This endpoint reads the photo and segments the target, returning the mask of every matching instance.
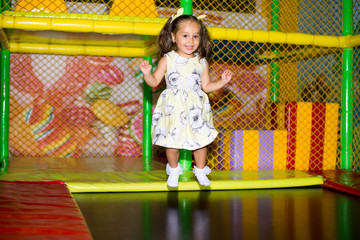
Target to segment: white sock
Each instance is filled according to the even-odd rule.
[[[168,180],[167,178],[167,183],[169,187],[178,187],[179,180],[179,176],[182,175],[182,167],[180,163],[177,164],[179,165],[175,168],[171,168],[168,162],[166,166],[166,172],[168,176],[169,174]]]
[[[211,182],[206,175],[208,175],[211,171],[211,169],[207,166],[206,166],[202,169],[200,169],[195,166],[193,170],[193,172],[195,175],[200,185],[205,186],[210,186],[211,184]]]

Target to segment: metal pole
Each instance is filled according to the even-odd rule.
[[[343,50],[342,61],[343,59],[342,70],[342,87],[341,110],[341,168],[351,170],[352,168],[353,151],[352,146],[353,120],[353,83],[352,79],[353,69],[353,47],[345,47]],[[352,0],[343,0],[343,35],[345,36],[353,34],[353,5]]]
[[[280,100],[278,99],[279,95],[279,82],[280,76],[279,72],[280,70],[278,62],[274,61],[270,63],[270,102],[271,100],[270,109],[270,128],[272,129],[276,129],[278,128],[277,123],[277,105],[276,103]],[[279,19],[279,4],[278,0],[275,0],[271,1],[271,31],[278,31],[280,30]],[[279,44],[275,44],[271,47],[271,51],[275,54],[279,54]]]
[[[1,4],[0,8],[1,12],[6,11],[10,9],[11,9],[11,1],[9,0],[1,0],[0,4]]]
[[[10,74],[9,75],[10,69],[10,50],[2,50],[1,53],[1,65],[0,63],[1,68],[0,72],[1,84],[1,128],[0,132],[1,144],[1,168],[8,165],[8,160],[9,152],[8,148],[9,146],[9,110],[10,88],[10,82],[9,78]]]
[[[189,15],[193,14],[192,5],[193,5],[193,1],[191,0],[180,0],[180,8],[184,8],[184,14],[189,14]]]
[[[7,172],[8,167],[9,163],[8,160],[9,152],[8,148],[9,138],[9,110],[10,88],[10,82],[9,78],[10,74],[9,75],[10,69],[10,51],[2,48],[7,44],[2,42],[1,45],[2,49],[1,54],[0,64],[1,68],[0,72],[1,84],[1,95],[0,99],[1,103],[1,131],[0,129],[1,135],[0,134],[1,142],[1,147],[0,172],[4,173]],[[1,12],[11,9],[11,1],[1,0],[0,4],[0,12]]]
[[[279,101],[278,96],[279,98],[279,77],[280,79],[279,71],[280,69],[278,65],[278,62],[271,62],[271,69],[270,90],[270,97],[272,102],[277,102]],[[280,18],[279,14],[280,10],[279,5],[279,1],[277,0],[273,0],[271,3],[271,31],[279,31],[280,29]],[[279,48],[278,44],[275,44],[272,48],[273,53],[278,54],[279,52]]]
[[[147,171],[151,170],[152,145],[151,140],[151,131],[152,109],[152,89],[144,80],[143,87],[143,144],[143,160],[144,170]],[[152,64],[152,58],[150,57],[144,57],[144,59],[149,61],[150,64]]]
[[[192,156],[192,152],[188,150],[182,149],[180,151],[179,161],[182,166],[183,170],[191,170]],[[180,7],[183,8],[184,8],[184,14],[193,14],[192,7],[192,0],[180,0]]]

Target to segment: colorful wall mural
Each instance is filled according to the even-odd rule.
[[[10,151],[13,156],[84,157],[138,157],[142,155],[142,77],[137,65],[140,59],[103,57],[22,54],[11,54],[11,90]],[[238,127],[250,126],[261,127],[261,123],[267,94],[266,83],[262,69],[254,67],[250,68],[240,65],[226,65],[222,63],[211,63],[212,78],[216,79],[221,70],[230,67],[237,73],[233,82],[222,92],[217,92],[210,95],[213,106],[215,123],[222,126],[228,123],[236,123]],[[164,84],[154,90],[154,103],[157,99],[157,95],[164,89]],[[161,151],[155,151],[155,155],[164,153]],[[218,104],[227,102],[226,106]]]

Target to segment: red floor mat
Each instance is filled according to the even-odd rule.
[[[0,239],[9,239],[13,240],[20,239],[66,239],[70,240],[85,239],[92,239],[90,233],[83,217],[77,205],[74,201],[69,191],[64,183],[60,181],[28,182],[20,182],[0,181]]]
[[[359,196],[360,196],[360,173],[353,172],[349,170],[339,169],[335,170],[312,171],[307,172],[313,175],[320,175],[324,177],[324,182],[323,187],[336,190],[354,195]]]

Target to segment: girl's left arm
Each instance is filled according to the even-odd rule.
[[[210,81],[210,77],[208,64],[206,61],[206,65],[203,72],[202,77],[201,83],[202,89],[204,92],[208,93],[219,90],[220,89],[226,85],[231,79],[233,75],[233,72],[229,70],[226,70],[222,73],[221,78],[220,80],[213,82]]]

